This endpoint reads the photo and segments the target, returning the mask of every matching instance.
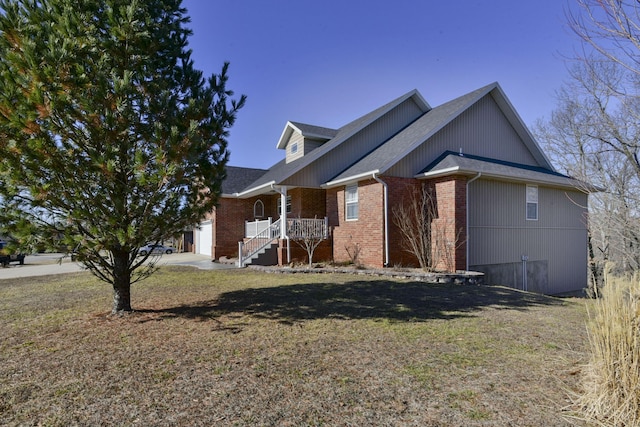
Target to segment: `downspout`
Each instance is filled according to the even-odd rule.
[[[378,182],[383,186],[383,193],[384,215],[384,228],[385,250],[385,257],[384,266],[388,268],[389,260],[389,240],[388,217],[388,188],[387,184],[376,176],[377,172],[372,173],[372,178]]]
[[[474,181],[480,178],[482,174],[481,172],[478,172],[476,176],[466,182],[466,202],[465,200],[466,208],[466,240],[465,244],[466,248],[466,271],[469,271],[469,258],[470,254],[469,243],[470,236],[469,227],[469,185]]]

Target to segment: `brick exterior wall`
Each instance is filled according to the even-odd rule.
[[[358,262],[363,265],[379,268],[383,267],[385,262],[384,206],[383,185],[372,179],[358,182],[359,215],[357,220],[349,221],[345,220],[345,186],[327,190],[298,188],[290,190],[292,208],[288,218],[323,218],[328,216],[332,239],[322,243],[314,252],[314,261],[352,262],[347,248],[353,252],[357,245],[359,249]],[[382,177],[388,188],[389,266],[418,266],[414,255],[404,250],[401,235],[393,219],[393,207],[408,201],[413,192],[427,186],[435,197],[437,214],[433,224],[434,229],[442,230],[447,247],[436,252],[443,254],[436,268],[442,270],[462,270],[466,268],[466,177],[445,177],[426,181],[404,178]],[[213,258],[237,256],[238,244],[244,237],[244,222],[255,220],[253,208],[256,200],[260,199],[264,206],[264,218],[278,219],[277,201],[280,195],[270,195],[244,199],[222,198],[211,216],[214,221],[213,234]],[[291,261],[298,263],[308,263],[306,250],[291,241]],[[286,244],[282,242],[279,251],[279,261],[281,265],[287,263]]]
[[[384,221],[383,186],[375,180],[367,180],[358,183],[358,196],[359,210],[358,219],[347,221],[345,217],[345,186],[327,190],[327,211],[329,215],[329,224],[333,231],[333,254],[335,262],[347,262],[352,261],[346,248],[354,249],[357,245],[360,249],[358,261],[362,264],[373,267],[384,267]]]
[[[247,199],[221,198],[218,205],[207,219],[213,219],[213,236],[212,259],[218,259],[222,257],[236,257],[238,252],[238,242],[243,240],[245,231],[245,221],[263,220],[271,217],[275,222],[280,216],[278,206],[279,194],[275,195],[263,195]],[[289,191],[292,208],[288,218],[316,218],[321,219],[325,217],[326,193],[323,189],[309,189],[297,188]],[[314,261],[330,261],[332,257],[332,247],[329,241],[320,245],[314,253]],[[299,247],[296,243],[291,242],[292,261],[301,262],[307,262],[307,251]],[[264,208],[264,215],[258,218],[254,217],[254,205],[258,199],[263,202]],[[282,248],[280,259],[287,263],[286,248]]]
[[[237,256],[238,250],[238,243],[244,236],[245,220],[254,220],[253,213],[254,204],[257,198],[246,199],[226,198],[221,198],[217,207],[214,209],[212,217],[213,221],[213,236],[212,259],[218,259],[221,257],[233,257]],[[267,210],[267,205],[265,202],[265,213]]]
[[[466,186],[467,178],[458,176],[433,179],[425,182],[426,186],[432,191],[436,199],[437,218],[433,222],[433,233],[443,233],[445,248],[440,248],[439,252],[441,256],[435,268],[442,270],[464,270],[466,266]]]
[[[322,189],[300,188],[296,188],[288,191],[288,195],[291,195],[292,207],[291,211],[288,215],[289,218],[316,218],[321,219],[326,216],[326,191]],[[279,217],[279,212],[274,217]]]
[[[388,195],[389,257],[389,267],[398,266],[419,267],[418,259],[411,253],[405,250],[403,242],[403,238],[394,219],[394,211],[399,205],[409,202],[414,194],[421,191],[422,182],[417,179],[389,177],[380,178],[387,184],[388,190]]]
[[[388,188],[389,266],[418,266],[417,260],[413,254],[404,250],[402,237],[393,219],[394,207],[409,200],[414,191],[420,191],[423,185],[428,186],[434,194],[436,202],[437,216],[433,223],[434,229],[442,230],[442,235],[445,248],[435,248],[433,252],[441,255],[436,266],[437,270],[463,270],[466,266],[466,247],[465,243],[466,221],[466,177],[449,177],[427,181],[406,178],[380,177],[386,183]],[[352,249],[357,245],[360,249],[358,261],[364,265],[379,268],[384,266],[385,259],[383,185],[374,180],[358,182],[359,218],[354,221],[345,221],[344,187],[327,190],[327,211],[329,215],[329,225],[333,228],[334,258],[335,262],[347,262],[352,261],[346,247]]]

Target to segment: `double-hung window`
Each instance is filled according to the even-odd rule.
[[[357,183],[353,185],[346,186],[345,191],[345,216],[346,220],[358,220],[358,188]]]
[[[538,220],[538,187],[533,185],[526,185],[526,220]]]
[[[290,213],[292,212],[291,195],[287,195],[286,198],[286,213]],[[277,207],[278,215],[280,215],[282,202],[281,203],[282,198],[278,196],[277,201]]]

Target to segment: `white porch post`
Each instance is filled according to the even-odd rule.
[[[286,248],[287,256],[287,263],[291,263],[290,244],[289,239],[287,235],[287,186],[282,186],[277,190],[280,194],[281,201],[280,218],[280,238],[287,241],[287,250]]]
[[[287,226],[287,190],[286,186],[282,186],[279,190],[281,201],[280,211],[281,227],[280,225],[281,230],[281,234],[280,239],[287,239],[287,234],[286,230]]]

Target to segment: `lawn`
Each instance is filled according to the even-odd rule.
[[[556,426],[581,425],[569,418],[572,393],[578,392],[582,366],[586,361],[586,300],[574,298],[561,299],[528,294],[501,287],[431,284],[344,274],[271,274],[252,271],[203,271],[169,266],[132,289],[132,303],[137,312],[123,317],[110,317],[111,289],[86,273],[0,281],[0,425],[85,426],[487,426]]]

